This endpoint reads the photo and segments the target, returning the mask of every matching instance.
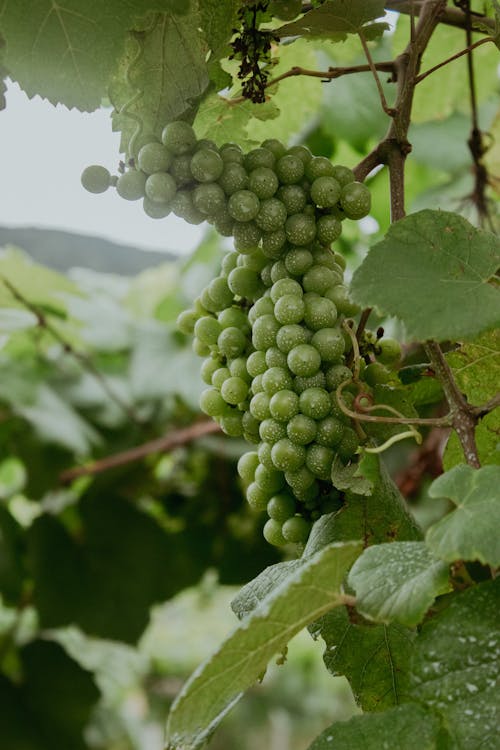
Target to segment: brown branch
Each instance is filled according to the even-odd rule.
[[[98,383],[109,398],[125,413],[128,418],[136,424],[143,424],[131,406],[124,401],[119,394],[115,391],[101,372],[96,367],[90,358],[85,353],[78,350],[48,321],[46,316],[40,308],[28,300],[6,277],[1,276],[0,279],[16,300],[36,317],[39,328],[44,330],[52,336],[62,347],[65,353],[73,357],[80,365],[84,369],[91,374]]]
[[[416,79],[417,84],[442,67],[447,65],[453,61],[471,52],[483,44],[495,41],[491,37],[487,37],[481,39],[467,47],[421,74]]]
[[[220,426],[212,420],[207,420],[193,424],[189,427],[171,432],[164,436],[124,451],[111,455],[88,464],[67,469],[60,474],[59,479],[61,483],[66,484],[80,477],[99,474],[114,468],[138,461],[153,453],[167,452],[179,446],[184,445],[206,435],[220,432]]]
[[[421,14],[425,1],[418,2],[417,0],[393,0],[385,3],[385,9],[395,11],[405,15],[409,15],[416,14],[417,16]],[[441,12],[438,20],[440,24],[447,25],[463,29],[467,28],[466,15],[460,9],[451,7],[445,7]],[[490,33],[482,28],[478,28],[477,24],[480,22],[482,26],[489,28],[492,34],[495,28],[493,20],[481,14],[472,13],[473,31],[480,33]]]

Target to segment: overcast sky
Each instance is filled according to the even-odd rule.
[[[59,229],[97,236],[147,249],[172,250],[181,253],[188,253],[197,245],[204,231],[203,227],[194,227],[173,216],[160,220],[149,219],[142,211],[141,202],[129,202],[118,197],[114,189],[100,195],[89,194],[80,186],[80,173],[89,164],[102,164],[115,174],[119,158],[119,135],[111,130],[110,111],[100,110],[91,114],[85,114],[59,106],[55,107],[38,97],[31,100],[14,84],[10,84],[7,94],[7,108],[0,113],[0,226],[34,226]]]

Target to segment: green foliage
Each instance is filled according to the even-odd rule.
[[[500,542],[497,531],[500,520],[500,499],[498,493],[500,477],[500,466],[486,466],[478,470],[464,464],[460,464],[436,479],[428,490],[431,497],[448,497],[456,505],[456,509],[428,529],[426,536],[426,544],[436,557],[451,562],[458,560],[477,560],[494,568],[500,566]]]
[[[409,337],[416,340],[429,339],[444,340],[469,339],[500,323],[500,296],[497,288],[488,283],[498,267],[500,252],[498,240],[491,234],[477,230],[463,219],[451,213],[426,210],[406,217],[393,225],[384,240],[376,245],[354,275],[351,287],[353,299],[363,306],[376,306],[380,314],[395,315],[404,323]],[[419,299],[419,315],[415,315],[415,299]]]
[[[278,28],[277,33],[282,37],[302,36],[315,38],[320,37],[335,41],[340,41],[346,39],[347,35],[361,32],[368,38],[372,39],[382,34],[384,30],[388,28],[386,23],[368,23],[384,15],[384,5],[383,0],[356,0],[356,2],[349,2],[345,0],[329,0],[329,2],[311,10],[298,20]]]

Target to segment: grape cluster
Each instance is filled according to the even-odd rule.
[[[272,544],[305,543],[313,520],[337,507],[340,495],[331,485],[331,466],[336,456],[346,463],[358,449],[358,436],[338,404],[335,393],[338,385],[353,376],[343,356],[352,344],[341,328],[342,317],[357,313],[343,284],[344,258],[329,247],[340,236],[344,218],[360,219],[370,211],[370,193],[347,167],[332,164],[326,157],[314,157],[304,145],[287,149],[280,141],[271,138],[246,154],[233,142],[219,147],[207,140],[198,141],[192,128],[186,122],[172,122],[163,130],[162,143],[151,140],[140,148],[136,162],[115,180],[102,167],[87,167],[81,178],[86,189],[99,193],[115,181],[118,194],[130,200],[143,199],[144,211],[155,219],[172,212],[195,224],[207,219],[224,236],[233,236],[234,249],[225,255],[220,274],[205,288],[191,310],[181,313],[177,323],[182,332],[194,335],[193,350],[205,359],[200,373],[208,387],[201,393],[201,409],[219,422],[225,434],[245,437],[256,449],[242,455],[237,469],[246,487],[247,502],[256,510],[267,510],[269,518],[264,527],[264,537]]]

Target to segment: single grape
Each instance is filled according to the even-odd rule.
[[[320,369],[315,375],[307,377],[301,376],[295,377],[293,386],[295,391],[300,395],[301,393],[310,388],[326,388],[326,379],[324,374]]]
[[[174,214],[184,219],[190,223],[200,223],[205,220],[205,216],[195,208],[194,204],[193,204],[191,191],[187,190],[178,190],[173,199],[171,204]]]
[[[243,222],[251,221],[256,218],[260,208],[260,201],[254,193],[248,190],[238,190],[230,196],[228,204],[228,210],[230,214],[236,221]]]
[[[275,393],[270,399],[269,406],[271,416],[279,421],[287,422],[299,412],[299,397],[293,390],[282,390]]]
[[[286,354],[288,354],[293,348],[298,346],[307,342],[307,332],[303,327],[297,324],[283,325],[276,334],[276,344],[279,350]]]
[[[338,446],[338,452],[342,459],[347,460],[351,458],[356,452],[359,446],[359,440],[355,431],[351,427],[346,427],[344,431],[342,439]]]
[[[250,328],[247,317],[243,311],[236,307],[229,307],[218,313],[218,320],[222,328],[237,327],[244,333],[249,332]]]
[[[204,390],[203,390],[200,396],[200,407],[203,412],[212,417],[217,417],[228,414],[228,407],[220,393],[216,388],[209,388]]]
[[[252,150],[247,153],[244,158],[244,165],[249,174],[251,172],[255,169],[261,167],[273,168],[276,160],[272,151],[266,148],[261,147]]]
[[[262,379],[262,374],[259,374],[252,379],[251,387],[251,391],[254,395],[258,393],[263,392]]]
[[[242,414],[234,410],[228,415],[224,415],[218,420],[222,430],[226,434],[231,437],[241,437],[243,433]]]
[[[301,298],[303,294],[303,290],[300,284],[295,280],[288,278],[284,278],[276,281],[271,288],[270,293],[271,300],[275,303],[282,297],[286,295],[292,295]]]
[[[260,286],[260,282],[258,274],[246,268],[235,268],[230,273],[228,277],[228,284],[230,289],[234,294],[247,299],[254,299],[256,296]]]
[[[342,188],[340,199],[340,204],[347,217],[351,219],[360,219],[369,214],[371,206],[371,195],[369,190],[363,183],[357,182],[350,182]]]
[[[294,543],[305,543],[309,535],[312,524],[302,517],[300,516],[295,516],[290,518],[283,523],[282,530],[282,534],[285,540]]]
[[[237,470],[240,477],[245,483],[250,483],[254,480],[255,472],[259,463],[259,459],[257,453],[254,451],[250,451],[243,454],[238,461],[237,466]]]
[[[116,185],[116,189],[121,198],[132,201],[138,200],[144,197],[145,193],[146,176],[143,172],[135,170],[130,170],[119,176]]]
[[[272,315],[274,311],[274,306],[272,301],[269,296],[264,296],[257,299],[249,311],[248,316],[249,321],[253,325],[258,318],[264,315],[270,314]]]
[[[274,313],[277,320],[284,325],[298,323],[303,319],[305,308],[302,298],[292,294],[288,294],[279,298],[275,306]]]
[[[320,208],[326,208],[335,206],[339,199],[341,194],[341,187],[334,177],[328,176],[322,176],[315,179],[312,183],[310,190],[311,200]]]
[[[111,183],[111,176],[109,172],[105,167],[98,165],[92,165],[85,168],[81,176],[81,184],[89,192],[97,194],[105,192],[109,187]]]
[[[265,359],[266,367],[270,368],[274,367],[287,368],[287,355],[279,350],[277,347],[274,346],[267,349],[265,353]],[[260,352],[258,353],[264,354],[264,352]]]
[[[355,177],[354,172],[347,167],[340,165],[333,165],[333,175],[339,184],[343,187],[348,184],[355,181]]]
[[[139,151],[137,161],[139,169],[149,175],[158,172],[166,172],[172,164],[173,158],[173,153],[167,149],[164,145],[156,142],[152,142],[144,145]]]
[[[248,186],[250,190],[256,194],[258,198],[262,200],[270,198],[275,194],[279,186],[278,178],[275,172],[271,169],[267,167],[258,167],[251,172],[248,179]]]
[[[308,327],[314,331],[329,327],[333,327],[337,319],[337,311],[336,307],[332,301],[324,297],[309,298],[306,294],[304,298],[305,308],[304,319]]]
[[[337,276],[330,268],[323,266],[325,265],[314,264],[303,276],[302,284],[306,292],[314,292],[321,295],[337,281]]]
[[[309,148],[302,144],[293,146],[287,150],[287,154],[295,156],[299,158],[306,166],[312,158],[312,154]]]
[[[192,127],[187,123],[183,121],[173,121],[166,125],[162,132],[162,141],[169,151],[177,155],[185,154],[193,150],[196,145],[196,136]]]
[[[241,255],[239,263],[241,264],[241,266],[249,269],[255,272],[260,273],[265,265],[267,264],[267,258],[263,254],[260,249],[254,249],[252,252]]]
[[[267,468],[261,464],[257,468],[255,474],[255,482],[264,490],[273,494],[281,490],[285,484],[285,479],[283,473],[273,468]]]
[[[309,377],[314,375],[319,370],[321,363],[321,358],[319,353],[312,345],[306,344],[301,344],[296,346],[288,353],[287,362],[289,368],[294,375]]]
[[[255,482],[253,482],[246,488],[246,495],[247,501],[252,509],[258,512],[265,510],[271,495],[272,494],[265,490]]]
[[[334,365],[325,372],[327,386],[330,391],[336,391],[339,385],[347,380],[352,380],[352,372],[345,365]]]
[[[391,372],[380,362],[373,362],[366,366],[362,374],[363,380],[369,385],[373,387],[379,384],[384,384],[389,382],[391,378]]]
[[[240,253],[251,253],[258,247],[262,233],[258,226],[252,221],[246,222],[235,222],[233,226],[234,245],[236,250]]]
[[[304,414],[316,420],[320,420],[328,416],[331,410],[330,394],[325,389],[317,387],[313,387],[307,389],[300,394],[299,401],[300,411]]]
[[[208,385],[212,385],[212,377],[216,370],[220,368],[221,364],[219,360],[209,357],[203,362],[200,373],[203,381]]]
[[[286,429],[285,425],[272,418],[268,418],[263,420],[259,428],[259,433],[261,440],[273,445],[278,441],[286,437]]]
[[[223,277],[217,277],[211,281],[208,287],[208,291],[210,296],[218,307],[222,310],[228,308],[232,303],[234,298],[232,293],[228,286],[227,279]]]
[[[270,518],[282,523],[295,514],[295,509],[296,503],[294,498],[289,494],[281,493],[280,495],[275,495],[268,501],[267,508],[267,512]]]
[[[284,259],[285,266],[288,272],[294,275],[303,275],[313,264],[313,255],[307,248],[295,248],[288,251]]]
[[[282,201],[286,208],[288,215],[291,215],[303,212],[307,204],[307,194],[303,187],[297,184],[291,184],[289,185],[284,185],[278,190],[277,197]]]
[[[252,328],[252,342],[255,349],[264,350],[276,344],[276,338],[277,334],[280,329],[280,325],[274,316],[266,314],[259,317],[255,322]]]
[[[342,439],[345,428],[345,425],[340,421],[334,417],[330,416],[320,420],[317,424],[317,432],[315,440],[318,445],[331,448],[338,445]]]
[[[266,258],[277,259],[282,255],[286,240],[286,234],[283,228],[272,232],[263,232],[261,245],[263,254]]]
[[[223,328],[218,338],[217,343],[220,352],[225,356],[233,358],[238,357],[245,349],[247,345],[247,341],[245,335],[240,329],[233,327]]]
[[[221,395],[226,402],[232,405],[236,405],[242,402],[247,397],[248,391],[248,386],[244,379],[231,376],[224,381],[221,388]]]
[[[145,191],[146,195],[151,201],[161,203],[170,203],[174,197],[177,191],[175,180],[170,174],[163,172],[157,172],[150,175],[145,182]]]
[[[223,170],[218,180],[220,187],[224,190],[225,194],[229,196],[240,190],[246,189],[248,185],[248,176],[246,171],[241,164],[234,162],[225,162],[223,166]]]
[[[276,198],[268,198],[260,203],[259,209],[254,218],[258,226],[265,232],[274,232],[283,228],[287,217],[286,209],[283,203]]]
[[[271,367],[262,375],[262,384],[265,392],[270,396],[272,396],[282,390],[290,390],[292,387],[292,379],[287,369],[276,367]]]
[[[264,526],[263,531],[263,535],[266,541],[270,544],[274,546],[282,546],[287,543],[282,534],[281,530],[282,526],[281,522],[276,521],[275,519],[269,518],[269,519]]]
[[[324,176],[334,176],[334,168],[330,160],[325,157],[320,156],[318,157],[313,157],[308,163],[305,170],[305,176],[312,184],[317,179]]]
[[[186,186],[193,182],[193,178],[190,166],[191,158],[189,154],[184,154],[174,158],[170,167],[169,172],[174,178],[178,188]]]
[[[317,431],[317,426],[315,420],[303,414],[298,414],[298,413],[292,416],[287,425],[287,435],[292,442],[299,445],[305,445],[311,442],[315,439]]]
[[[291,278],[291,274],[287,270],[283,259],[281,259],[272,264],[270,276],[271,276],[271,285],[277,281],[281,279],[287,278]]]
[[[360,307],[349,299],[349,294],[347,288],[341,284],[337,284],[328,291],[328,297],[335,305],[339,313],[349,316],[357,314],[360,310]]]
[[[304,463],[298,470],[285,472],[285,480],[293,490],[294,494],[298,491],[303,492],[316,483],[315,477]]]
[[[306,465],[313,474],[320,479],[327,480],[331,478],[331,470],[334,454],[331,449],[321,445],[313,444],[308,447],[306,457]]]
[[[340,221],[332,215],[324,215],[317,220],[316,225],[317,232],[316,237],[317,241],[322,245],[326,246],[336,241],[340,236],[342,232],[342,226]]]
[[[143,209],[146,215],[154,219],[159,219],[167,217],[171,212],[171,204],[167,203],[158,203],[151,200],[146,196],[143,200]]]
[[[211,183],[207,184],[202,184],[196,187],[193,191],[192,197],[195,208],[202,213],[206,215],[213,216],[217,215],[226,206],[226,199],[223,190],[216,184]]]
[[[311,345],[319,352],[322,362],[335,362],[341,359],[345,348],[345,344],[343,336],[340,330],[336,328],[324,328],[315,332],[312,338]]]
[[[265,392],[260,392],[253,395],[249,405],[249,410],[252,416],[262,422],[272,416],[269,408],[270,398]]]
[[[397,340],[389,338],[384,338],[378,341],[376,351],[376,355],[379,361],[384,364],[390,365],[397,361],[401,358],[402,354],[401,346]]]
[[[304,175],[304,163],[298,156],[288,153],[279,159],[276,164],[276,173],[282,185],[291,184],[300,182]]]
[[[301,246],[308,245],[315,239],[316,233],[316,222],[313,216],[308,216],[305,212],[288,217],[285,224],[285,231],[288,240],[291,244]]]
[[[221,332],[221,327],[218,321],[214,318],[210,316],[204,316],[197,321],[194,328],[194,334],[204,343],[210,345],[215,344]]]
[[[227,206],[215,216],[213,220],[213,225],[220,236],[224,237],[228,237],[232,236],[232,231],[234,220],[230,215],[228,211]]]
[[[229,368],[224,366],[220,366],[219,368],[215,370],[212,376],[212,380],[211,382],[213,386],[220,390],[224,382],[229,378],[231,374]]]
[[[274,466],[281,471],[293,471],[298,469],[305,463],[306,451],[304,447],[293,443],[287,438],[282,438],[273,444],[271,454]]]
[[[250,376],[254,377],[265,372],[267,368],[266,354],[262,351],[255,351],[250,354],[247,359],[246,364],[247,370]]]
[[[272,462],[271,453],[272,445],[269,443],[261,441],[257,450],[258,456],[260,463],[270,469],[275,468]]]
[[[192,335],[194,332],[194,327],[199,317],[195,311],[191,310],[185,310],[178,315],[176,322],[177,327],[184,335]]]
[[[213,182],[221,177],[224,167],[224,162],[217,152],[207,148],[203,148],[196,151],[192,157],[190,163],[190,167],[192,175],[198,182],[205,183]]]

